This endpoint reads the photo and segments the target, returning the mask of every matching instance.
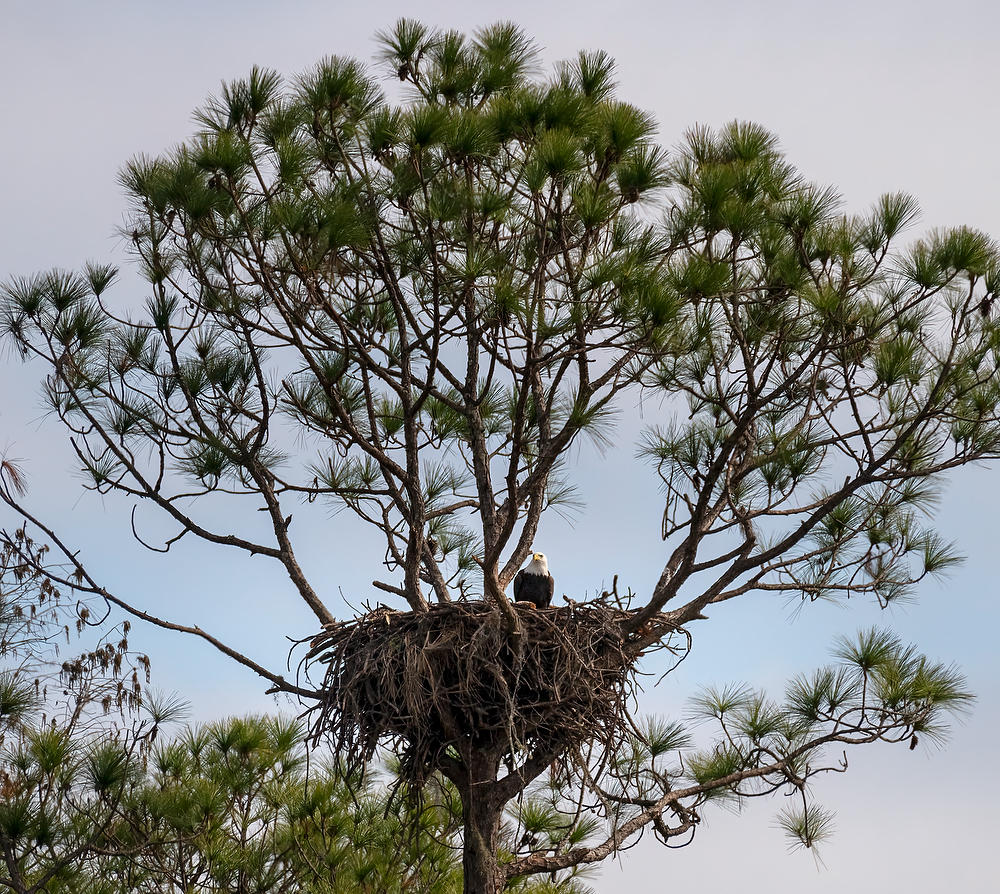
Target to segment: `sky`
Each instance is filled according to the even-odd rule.
[[[662,143],[671,148],[694,123],[717,126],[735,118],[758,121],[777,133],[790,160],[810,179],[841,188],[848,211],[862,211],[883,192],[902,190],[917,196],[923,211],[918,231],[963,223],[1000,236],[1000,180],[995,172],[1000,120],[996,113],[998,7],[988,2],[813,2],[802,0],[580,3],[306,2],[4,2],[0,49],[0,280],[52,267],[74,268],[88,259],[124,261],[124,248],[114,233],[125,207],[116,172],[135,153],[160,153],[192,134],[191,112],[224,80],[245,75],[255,63],[294,76],[327,54],[372,56],[372,35],[404,14],[440,26],[469,29],[501,19],[517,21],[542,45],[547,63],[598,47],[617,57],[621,96],[656,115]],[[850,770],[817,783],[817,800],[838,812],[837,833],[819,854],[789,853],[773,819],[782,797],[750,804],[740,815],[711,809],[692,847],[674,851],[646,842],[603,867],[592,883],[608,894],[676,889],[816,892],[893,890],[986,892],[996,883],[991,860],[1000,787],[994,758],[1000,720],[995,508],[1000,497],[1000,471],[980,466],[954,476],[939,507],[938,526],[968,558],[946,581],[922,586],[919,601],[885,613],[865,604],[794,606],[761,597],[722,606],[695,630],[695,651],[676,673],[643,694],[642,709],[677,715],[696,686],[741,679],[779,692],[787,677],[822,663],[834,638],[873,623],[887,624],[935,658],[960,665],[980,700],[944,748],[876,747],[849,754]],[[64,532],[106,586],[154,612],[216,632],[274,668],[283,664],[291,639],[311,634],[310,619],[276,570],[256,560],[189,544],[165,557],[143,552],[130,539],[127,504],[83,492],[58,426],[42,409],[37,386],[41,371],[0,353],[0,450],[22,461],[29,475],[31,505]],[[657,535],[662,507],[652,470],[636,462],[633,444],[650,411],[636,406],[623,417],[621,447],[602,456],[586,445],[577,452],[577,474],[586,484],[586,509],[572,522],[551,518],[538,534],[561,592],[579,599],[600,590],[617,572],[637,593],[648,592],[663,565]],[[196,719],[274,707],[259,680],[193,640],[137,628],[132,639],[153,657],[155,684],[189,698]],[[333,605],[378,599],[369,586],[381,550],[344,517],[296,510],[303,563]],[[125,277],[118,299],[141,304],[142,284]],[[144,534],[169,533],[155,515],[139,513]]]

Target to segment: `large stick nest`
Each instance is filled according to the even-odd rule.
[[[623,630],[632,613],[603,602],[542,609],[520,603],[514,606],[520,629],[513,635],[502,612],[483,602],[438,604],[422,612],[373,611],[348,622],[330,625],[314,639],[306,661],[325,664],[323,693],[313,725],[315,738],[329,737],[336,752],[350,767],[366,765],[380,744],[390,744],[401,757],[404,776],[419,784],[447,751],[462,754],[467,746],[508,756],[533,749],[562,749],[594,739],[613,744],[628,730],[638,654]],[[664,619],[654,618],[642,633],[655,632],[664,640],[673,631]]]

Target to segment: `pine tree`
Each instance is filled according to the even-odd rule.
[[[699,708],[719,723],[718,741],[698,750],[678,723],[634,720],[623,706],[641,656],[653,648],[688,649],[691,624],[710,606],[762,591],[811,600],[867,596],[885,607],[956,561],[955,551],[929,524],[944,472],[998,456],[999,331],[991,309],[1000,283],[996,246],[970,228],[937,231],[901,248],[900,235],[918,214],[911,197],[887,194],[861,217],[841,214],[837,192],[804,181],[766,130],[749,122],[693,131],[669,154],[654,141],[652,117],[617,97],[612,59],[588,52],[542,75],[533,43],[509,23],[465,35],[404,20],[380,35],[381,59],[403,96],[390,99],[360,62],[333,56],[292,82],[258,68],[199,110],[197,135],[164,157],[133,159],[121,174],[132,205],[124,234],[150,287],[146,305],[118,316],[105,299],[117,271],[102,264],[8,281],[1,314],[9,342],[48,365],[47,395],[96,491],[123,493],[159,508],[187,535],[279,563],[322,629],[314,658],[330,662],[322,684],[291,683],[200,628],[141,611],[133,600],[110,592],[4,478],[2,497],[62,549],[77,587],[164,626],[204,638],[284,691],[321,705],[348,764],[369,760],[380,743],[395,747],[413,786],[442,773],[462,799],[465,891],[493,893],[518,879],[602,861],[647,826],[666,841],[692,833],[706,798],[793,790],[803,802],[782,824],[806,846],[830,827],[827,816],[804,798],[823,746],[883,739],[911,743],[969,700],[960,676],[881,631],[837,646],[838,663],[791,682],[783,702],[741,687],[703,695]],[[663,571],[650,593],[535,611],[511,603],[505,591],[531,551],[540,520],[573,486],[572,449],[581,438],[614,441],[616,411],[640,398],[662,410],[640,445],[665,490]],[[389,579],[372,583],[403,609],[338,620],[296,558],[292,505],[320,500],[350,512],[383,543]],[[544,688],[556,654],[587,673],[600,723],[572,722],[559,679]],[[267,537],[213,528],[190,508],[215,500],[264,508]],[[370,645],[356,667],[388,669],[380,679],[342,671],[363,640]],[[503,812],[518,809],[523,835],[504,850]],[[537,823],[549,808],[565,820],[554,842]],[[413,648],[415,631],[448,648]]]

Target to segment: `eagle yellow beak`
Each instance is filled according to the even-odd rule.
[[[532,556],[533,560],[538,560],[540,556],[540,554],[536,552]]]

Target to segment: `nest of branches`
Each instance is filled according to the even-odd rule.
[[[509,757],[524,750],[566,748],[587,741],[618,742],[630,728],[630,713],[639,651],[624,630],[633,613],[601,602],[540,609],[516,603],[519,632],[513,635],[503,614],[495,607],[482,602],[438,604],[422,612],[373,611],[351,621],[330,626],[313,639],[307,662],[325,664],[323,693],[313,724],[314,738],[329,737],[337,754],[351,767],[365,766],[380,744],[390,744],[401,757],[403,776],[419,786],[450,749],[460,754],[469,746]],[[665,619],[653,618],[642,634],[659,633],[656,648],[668,647],[672,629]]]

